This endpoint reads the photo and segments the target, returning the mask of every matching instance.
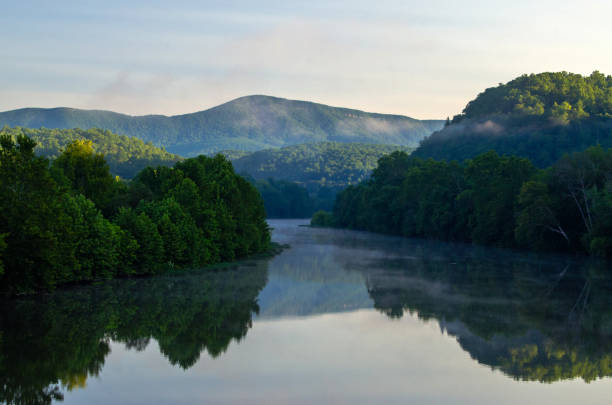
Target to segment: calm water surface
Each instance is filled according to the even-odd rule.
[[[266,403],[356,403],[609,404],[612,393],[612,284],[610,264],[564,257],[536,255],[457,244],[395,238],[358,232],[300,227],[308,221],[271,221],[273,240],[292,246],[272,259],[248,262],[228,269],[131,280],[117,280],[95,286],[73,288],[46,296],[2,303],[0,318],[0,396],[4,402],[104,404],[113,403]]]

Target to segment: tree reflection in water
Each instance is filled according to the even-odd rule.
[[[214,271],[195,271],[174,276],[163,276],[139,279],[115,280],[95,286],[77,287],[46,295],[2,302],[0,312],[0,401],[8,403],[49,403],[63,398],[62,389],[70,390],[85,386],[88,377],[99,374],[110,351],[110,341],[123,342],[128,349],[144,350],[152,337],[159,343],[160,350],[170,363],[186,369],[195,364],[204,350],[213,358],[224,352],[232,340],[241,340],[252,325],[252,314],[259,312],[256,297],[267,281],[267,261],[258,261],[249,265]]]
[[[612,277],[608,262],[582,261],[575,258],[515,254],[510,251],[422,241],[413,246],[411,257],[394,256],[353,265],[365,276],[368,291],[376,308],[391,318],[401,318],[406,311],[423,320],[437,319],[442,330],[455,337],[463,349],[479,362],[519,380],[549,382],[580,377],[587,382],[612,375]]]

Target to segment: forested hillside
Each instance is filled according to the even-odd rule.
[[[409,147],[353,143],[349,144],[334,142],[322,142],[324,143],[295,145],[277,149],[271,149],[245,154],[237,154],[233,151],[224,152],[229,159],[233,156],[232,162],[237,173],[244,175],[258,190],[262,194],[268,218],[309,218],[316,210],[331,210],[337,192],[350,184],[355,184],[365,179],[376,166],[379,158],[396,150],[411,151]]]
[[[53,159],[59,156],[64,148],[74,141],[81,140],[91,141],[93,152],[103,154],[112,174],[128,179],[132,178],[140,171],[148,166],[170,166],[180,160],[179,156],[167,152],[162,148],[155,147],[150,143],[145,143],[139,139],[115,134],[107,130],[93,129],[86,130],[78,129],[30,129],[19,127],[13,128],[5,127],[0,130],[0,136],[7,135],[15,140],[19,136],[26,135],[37,143],[35,152],[39,155]]]
[[[258,180],[271,178],[291,181],[311,186],[343,187],[350,184],[355,184],[366,178],[376,166],[379,158],[395,151],[412,151],[407,147],[392,145],[379,145],[355,143],[324,142],[322,143],[297,145],[276,149],[263,150],[233,159],[232,163],[238,173],[246,173]]]
[[[612,149],[605,150],[600,147],[591,147],[585,151],[566,156],[546,170],[538,170],[527,158],[500,156],[494,152],[485,153],[463,163],[428,160],[411,157],[400,151],[381,158],[370,179],[355,186],[350,186],[337,196],[332,219],[327,215],[317,215],[313,220],[314,225],[334,224],[338,226],[413,237],[422,237],[470,242],[497,246],[572,252],[585,252],[593,255],[612,257]]]
[[[501,154],[515,155],[529,158],[537,167],[545,167],[554,163],[566,153],[576,152],[598,144],[604,147],[612,147],[612,77],[595,72],[589,76],[561,72],[524,75],[499,86],[487,89],[465,107],[462,114],[455,116],[450,124],[421,142],[414,156],[448,160],[464,160],[493,149]]]
[[[50,109],[28,108],[0,113],[0,125],[17,126],[32,128],[100,128],[124,135],[133,136],[152,143],[157,146],[165,146],[170,152],[185,156],[213,153],[224,150],[243,150],[252,151],[298,144],[327,141],[390,144],[416,147],[421,139],[442,127],[443,122],[438,120],[418,120],[404,116],[367,113],[362,111],[328,106],[311,102],[290,100],[266,96],[246,96],[207,110],[189,114],[168,117],[159,115],[131,116],[107,111],[81,110],[69,108],[54,108]]]
[[[52,289],[58,284],[93,281],[121,276],[152,274],[175,268],[201,266],[231,260],[268,249],[270,236],[260,195],[252,185],[234,173],[231,163],[222,156],[211,158],[201,156],[176,163],[173,168],[166,167],[146,168],[127,184],[112,176],[102,154],[95,153],[90,142],[82,140],[71,142],[50,165],[49,159],[35,155],[35,141],[21,134],[14,139],[5,133],[0,138],[0,275],[0,291],[13,294]]]

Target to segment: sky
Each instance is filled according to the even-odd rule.
[[[0,19],[0,111],[26,107],[67,107],[110,110],[130,114],[180,114],[203,110],[241,96],[259,94],[311,101],[374,112],[400,114],[418,118],[444,118],[461,112],[465,104],[486,88],[509,81],[521,74],[563,70],[587,75],[595,70],[612,75],[612,55],[610,51],[612,3],[608,0],[572,1],[559,0],[453,1],[436,0],[320,1],[151,1],[16,1],[2,0]]]

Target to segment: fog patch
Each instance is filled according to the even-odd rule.
[[[476,124],[473,128],[473,132],[479,133],[498,134],[502,132],[504,128],[502,126],[491,120],[484,121],[486,122]]]

